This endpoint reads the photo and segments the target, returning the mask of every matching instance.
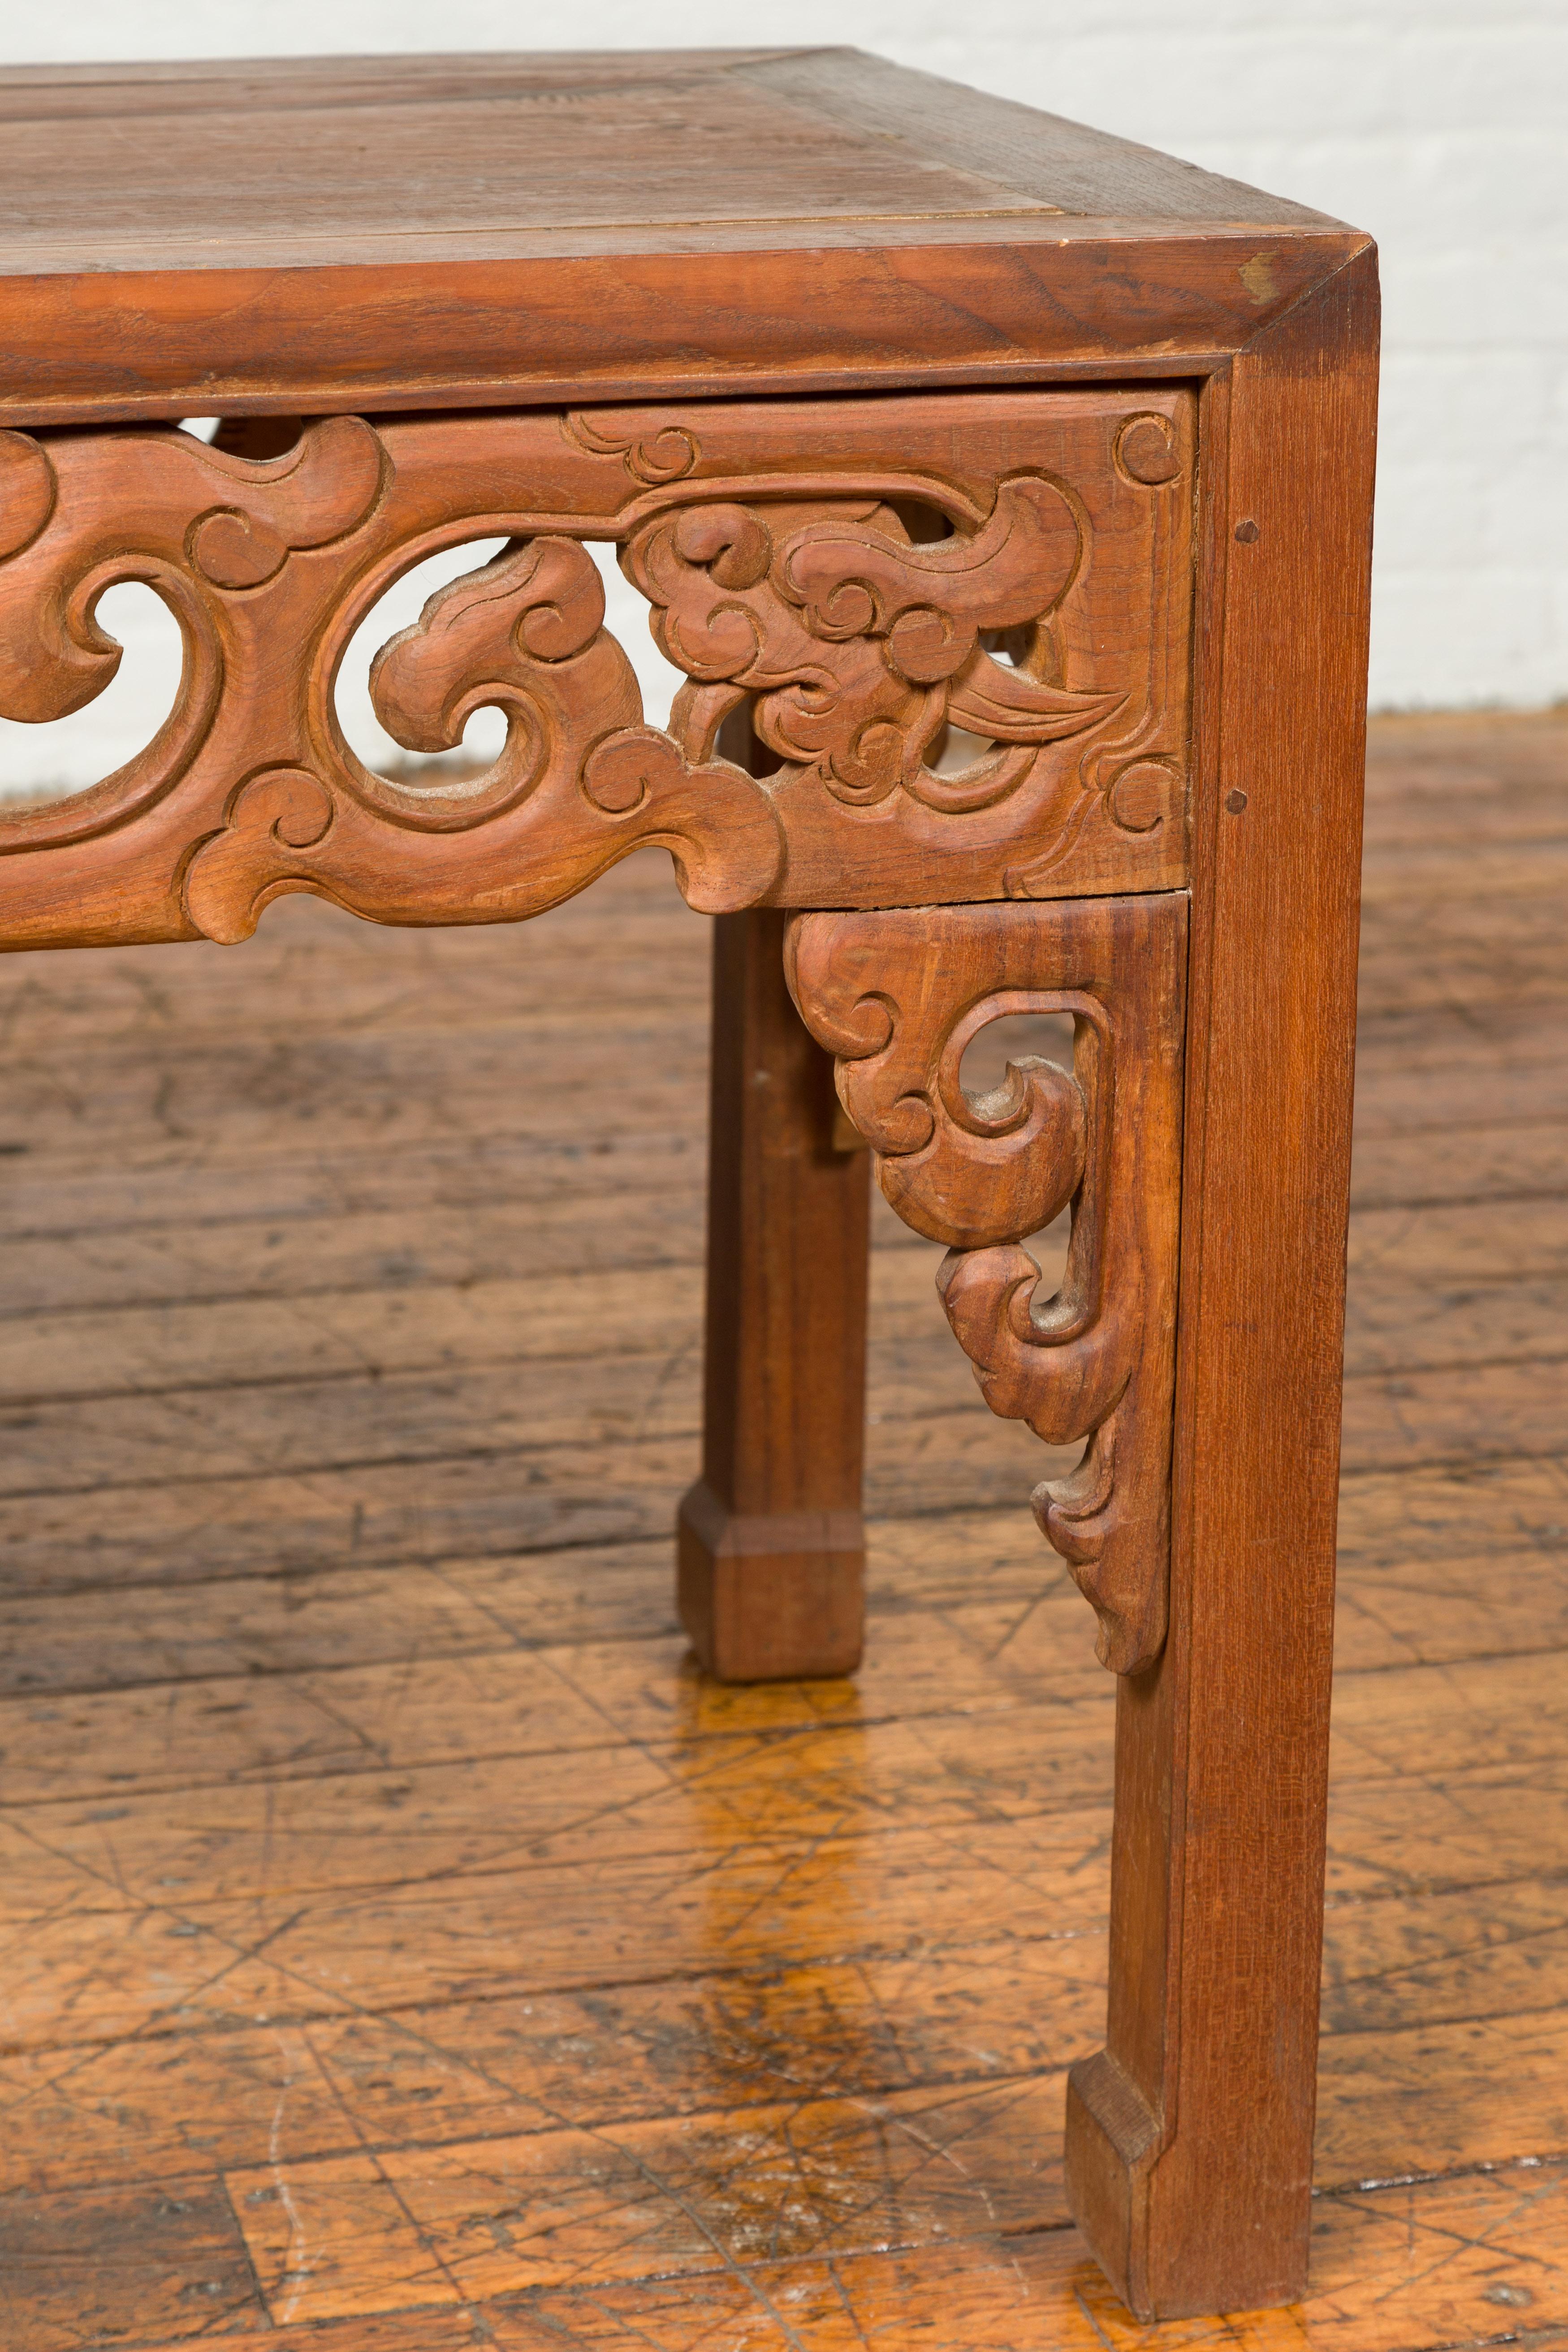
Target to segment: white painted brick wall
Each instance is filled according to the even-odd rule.
[[[744,9],[716,0],[578,0],[569,12],[493,0],[68,0],[54,9],[11,7],[0,21],[0,61],[331,50],[848,42],[1144,141],[1356,222],[1382,245],[1386,330],[1372,697],[1374,707],[1541,706],[1568,696],[1568,4],[1555,0],[755,0]],[[116,698],[133,732],[144,705],[156,719],[173,690],[138,630]],[[108,716],[96,706],[71,722],[77,743],[44,761],[62,781],[90,782]],[[37,772],[46,733],[0,724],[0,790]]]

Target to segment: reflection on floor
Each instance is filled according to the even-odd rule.
[[[1568,722],[1384,722],[1373,746],[1315,2283],[1300,2312],[1140,2330],[1117,2309],[1067,2224],[1058,2165],[1062,2068],[1100,2036],[1110,1695],[1082,1607],[1024,1510],[1032,1441],[988,1417],[930,1295],[935,1251],[879,1225],[870,1504],[877,1515],[871,1651],[859,1682],[726,1694],[694,1679],[669,1619],[669,1517],[696,1444],[706,938],[650,857],[522,932],[380,933],[298,899],[273,908],[251,947],[11,959],[0,968],[4,1633],[0,2311],[7,2352],[221,2343],[241,2352],[432,2352],[432,2347],[1082,2352],[1167,2344],[1412,2352],[1568,2332]]]

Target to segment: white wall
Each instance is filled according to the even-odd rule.
[[[673,0],[656,9],[627,0],[577,0],[570,11],[509,5],[495,0],[68,0],[51,9],[12,6],[0,21],[0,61],[324,50],[853,42],[896,58],[1151,142],[1352,220],[1380,238],[1384,273],[1386,340],[1373,678],[1373,707],[1542,704],[1568,698],[1568,13],[1560,0],[987,0],[984,7],[938,0]]]

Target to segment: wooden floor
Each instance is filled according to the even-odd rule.
[[[695,1464],[707,935],[651,856],[526,929],[399,936],[296,898],[272,909],[253,946],[9,959],[0,968],[4,1627],[0,2339],[6,2352],[187,2346],[310,2352],[1122,2352],[1154,2344],[1384,2352],[1568,2337],[1568,720],[1385,722],[1373,743],[1314,2293],[1297,2313],[1141,2330],[1108,2295],[1066,2220],[1058,2156],[1064,2066],[1100,2034],[1111,1695],[1083,1607],[1024,1507],[1034,1441],[987,1416],[931,1296],[934,1249],[879,1223],[870,1442],[874,1619],[859,1682],[725,1693],[693,1678],[670,1619],[670,1512]]]

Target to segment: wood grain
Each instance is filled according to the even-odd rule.
[[[1076,2071],[1068,2126],[1073,2208],[1108,2273],[1141,2314],[1173,2316],[1299,2294],[1307,2263],[1343,1312],[1342,1270],[1347,1203],[1377,326],[1376,268],[1368,254],[1258,343],[1205,393],[1205,441],[1215,458],[1203,542],[1209,592],[1201,636],[1202,785],[1196,794],[1169,1644],[1154,1674],[1121,1685],[1110,2030],[1106,2055]],[[1300,786],[1304,761],[1313,779],[1309,823]]]
[[[0,327],[10,360],[1,415],[19,423],[203,414],[657,397],[1128,373],[1179,376],[1246,343],[1365,241],[1335,222],[1137,146],[840,48],[624,55],[321,60],[157,68],[10,68],[0,79],[7,261],[0,280]]]
[[[1294,2352],[1303,2342],[1360,2352],[1404,2352],[1407,2344],[1484,2344],[1518,2340],[1521,2320],[1550,2338],[1562,2307],[1558,2259],[1564,2182],[1556,2167],[1408,2186],[1379,2200],[1348,2199],[1327,2210],[1315,2245],[1323,2284],[1290,2310],[1151,2326],[1128,2320],[1069,2231],[967,2241],[813,2263],[765,2266],[743,2275],[716,2270],[668,2283],[542,2294],[486,2312],[502,2352],[537,2352],[563,2336],[603,2352],[627,2352],[652,2340],[671,2352],[694,2352],[718,2336],[750,2352],[804,2346],[811,2352],[847,2352],[918,2329],[938,2352],[956,2352],[997,2340],[1032,2352]],[[433,2316],[347,2323],[230,2338],[240,2352],[302,2352],[307,2343],[331,2352],[424,2352]],[[1408,2266],[1415,2281],[1407,2296],[1392,2306],[1386,2283]]]

